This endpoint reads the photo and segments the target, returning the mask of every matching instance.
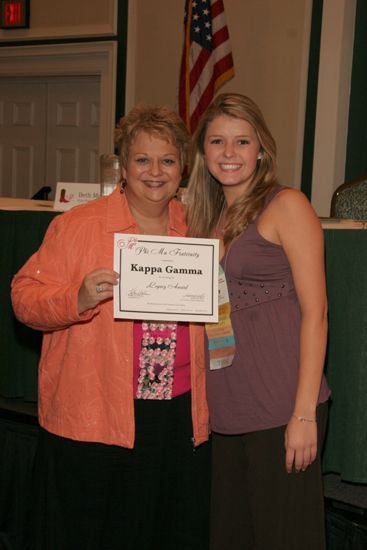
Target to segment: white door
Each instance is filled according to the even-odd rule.
[[[31,80],[1,79],[0,86],[0,196],[31,198],[32,192],[44,185],[45,177],[45,139],[47,124],[46,120],[47,90],[44,82]]]
[[[90,76],[73,77],[0,78],[0,196],[29,198],[43,186],[50,186],[52,190],[50,198],[54,196],[57,181],[78,182],[96,182],[98,178],[99,101],[100,87],[100,80],[98,76]]]

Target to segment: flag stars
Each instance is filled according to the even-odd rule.
[[[201,47],[206,48],[211,51],[213,39],[212,38],[212,30],[211,13],[210,2],[201,0],[191,0],[191,29],[190,27],[191,40],[200,45]]]

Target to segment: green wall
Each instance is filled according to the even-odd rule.
[[[345,177],[345,182],[356,179],[363,175],[367,175],[367,0],[357,0],[354,49],[352,71],[350,104],[347,147]]]

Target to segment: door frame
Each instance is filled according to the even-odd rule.
[[[0,48],[0,77],[70,76],[95,75],[100,76],[99,154],[114,152],[115,105],[116,97],[117,46],[115,41],[103,41],[99,42],[92,42],[22,46],[4,47]]]

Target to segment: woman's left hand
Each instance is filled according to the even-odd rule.
[[[285,433],[286,467],[287,472],[291,473],[294,467],[295,472],[305,471],[310,464],[315,460],[317,452],[317,423],[313,422],[301,421],[292,416],[288,423]]]
[[[118,282],[119,274],[111,269],[104,268],[100,268],[86,274],[79,289],[78,296],[78,310],[80,314],[89,309],[96,307],[101,302],[113,297],[113,288]]]

